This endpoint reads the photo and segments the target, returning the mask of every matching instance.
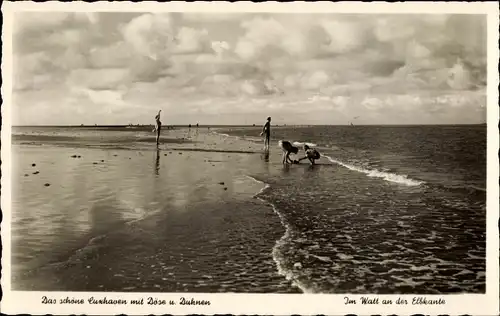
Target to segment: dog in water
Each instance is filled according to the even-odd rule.
[[[283,158],[282,163],[284,164],[290,162],[290,163],[294,163],[289,157],[291,153],[296,154],[298,153],[299,148],[294,146],[289,142],[284,140],[280,140],[279,143],[280,148],[283,150]]]

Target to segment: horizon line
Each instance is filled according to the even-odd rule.
[[[279,124],[272,124],[275,126],[341,126],[447,126],[470,125],[487,125],[486,121],[481,123],[436,123],[434,124],[430,123],[424,124],[353,124],[355,125],[347,124],[285,124],[287,123]],[[99,125],[101,124],[87,125],[82,124],[80,125],[11,125],[11,127],[125,127],[150,126],[155,124],[151,123],[149,124],[113,124]],[[199,124],[198,127],[226,126],[243,127],[256,127],[264,124]],[[196,127],[196,124],[166,124],[162,126],[181,127]]]

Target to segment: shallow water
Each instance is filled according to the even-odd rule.
[[[305,292],[344,293],[430,293],[485,292],[485,227],[486,221],[485,194],[485,128],[476,126],[448,127],[424,127],[341,127],[275,128],[275,139],[286,139],[294,142],[315,144],[324,156],[316,167],[293,165],[281,172],[254,173],[254,177],[270,186],[258,196],[272,204],[287,230],[274,249],[274,255],[281,273]],[[240,138],[258,142],[255,128],[224,130]]]
[[[44,131],[19,131],[14,138],[12,237],[14,286],[20,289],[90,291],[251,292],[400,293],[430,293],[485,292],[485,196],[480,152],[474,170],[463,182],[459,181],[474,160],[469,156],[462,165],[459,157],[449,158],[450,163],[430,171],[430,150],[422,150],[423,163],[407,163],[418,158],[400,150],[408,145],[385,144],[382,135],[394,135],[388,132],[369,132],[378,135],[377,148],[368,148],[359,141],[354,149],[345,146],[348,131],[329,130],[336,137],[320,135],[314,130],[274,128],[273,132],[290,140],[317,144],[323,156],[315,167],[304,164],[282,167],[280,150],[273,146],[269,155],[263,154],[261,140],[255,137],[253,129],[218,130],[225,135],[194,130],[166,131],[160,151],[155,150],[149,132],[91,131]],[[339,150],[334,140],[341,140],[346,151]],[[69,137],[63,140],[51,139],[54,135]],[[469,147],[446,144],[442,148]],[[468,131],[458,133],[464,137],[472,137]],[[386,141],[395,142],[392,136]]]
[[[235,147],[232,140],[226,140],[218,135],[204,135],[211,140],[206,146],[192,147],[193,142],[163,145],[159,150],[141,147],[127,150],[122,147],[89,148],[88,143],[77,137],[71,140],[73,144],[53,144],[44,137],[37,145],[13,144],[13,179],[12,236],[13,289],[36,290],[95,291],[136,291],[277,292],[294,293],[299,291],[278,274],[272,255],[272,247],[284,230],[270,206],[254,197],[264,186],[250,178],[244,172],[246,166],[260,166],[259,153],[245,146]],[[220,142],[220,146],[210,146],[214,142]],[[172,134],[172,138],[180,138],[179,134]]]
[[[394,182],[401,182],[399,177],[412,181],[443,186],[447,188],[457,188],[479,190],[485,191],[486,185],[486,126],[480,125],[440,126],[324,126],[302,127],[281,127],[273,129],[272,143],[276,143],[282,139],[294,142],[315,144],[319,150],[335,160],[351,168],[356,168],[368,173],[377,171],[394,177]],[[246,127],[248,128],[233,128],[221,131],[241,138],[259,142],[263,142],[258,136],[259,128]]]

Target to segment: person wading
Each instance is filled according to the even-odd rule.
[[[270,131],[271,117],[268,117],[266,122],[263,128],[263,130],[260,135],[262,135],[261,136],[265,134],[265,150],[269,150],[270,136]]]
[[[159,141],[161,130],[161,128],[162,124],[160,120],[160,115],[161,111],[160,109],[158,113],[155,117],[155,127],[153,131],[154,132],[156,132],[156,142],[157,148],[159,145]]]

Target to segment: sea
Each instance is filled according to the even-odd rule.
[[[261,173],[252,176],[268,185],[258,196],[273,205],[286,231],[273,250],[280,272],[292,280],[304,292],[333,292],[337,289],[357,293],[426,293],[485,292],[486,174],[486,126],[319,126],[274,128],[273,138],[287,140],[299,146],[307,143],[316,147],[322,155],[316,167],[308,167],[307,173],[292,167],[288,172],[277,174]],[[225,131],[229,134],[257,142],[254,128]]]
[[[12,131],[13,165],[13,243],[14,279],[26,289],[126,291],[312,293],[440,294],[485,292],[486,230],[486,125],[432,126],[272,126],[271,150],[264,152],[260,127],[232,126],[177,128],[166,132],[169,143],[157,151],[149,127],[14,127]],[[322,155],[316,164],[283,165],[278,140],[288,140],[300,148],[305,144],[315,147]],[[48,189],[31,173],[34,161],[51,184]],[[214,178],[223,179],[229,189],[221,190]],[[76,274],[89,274],[80,282]],[[121,264],[113,260],[119,255],[125,263]],[[48,287],[39,287],[41,277]],[[61,179],[60,187],[53,184]]]

